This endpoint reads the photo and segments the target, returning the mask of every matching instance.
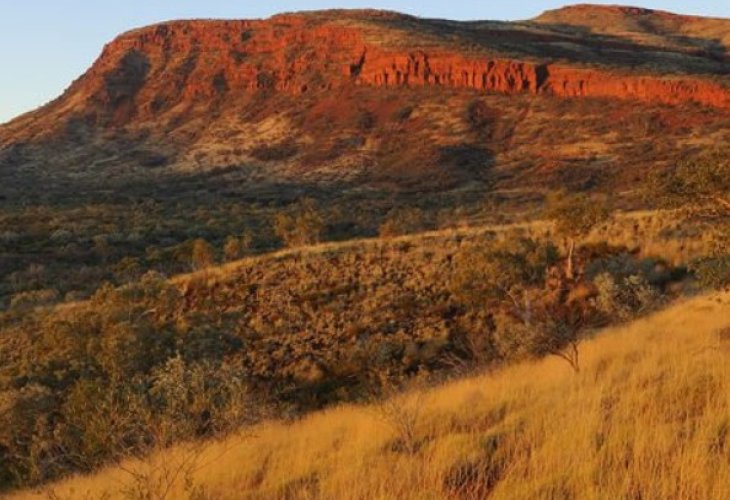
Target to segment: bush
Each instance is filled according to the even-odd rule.
[[[322,238],[325,225],[324,219],[319,210],[315,201],[307,198],[302,200],[298,203],[287,213],[280,213],[275,216],[274,221],[274,229],[275,233],[287,247],[293,247],[316,244],[320,242]]]
[[[526,286],[535,286],[543,283],[548,269],[556,264],[559,258],[558,249],[551,243],[543,243],[530,239],[506,240],[492,246],[471,246],[460,251],[456,256],[454,262],[454,270],[450,285],[451,292],[460,302],[474,306],[482,306],[506,299],[511,291]]]
[[[224,244],[223,249],[223,256],[225,261],[229,262],[237,260],[242,256],[243,250],[240,239],[234,236],[228,236]]]
[[[35,307],[51,305],[59,300],[60,296],[58,291],[54,289],[42,289],[17,293],[12,296],[10,304],[10,310],[27,310]]]
[[[597,291],[596,299],[598,308],[612,320],[627,320],[639,314],[645,313],[654,307],[658,301],[660,296],[659,291],[648,283],[645,277],[638,275],[633,275],[617,279],[606,272],[596,277],[594,281]]]
[[[358,113],[356,120],[357,122],[357,127],[361,130],[367,132],[374,128],[376,124],[376,117],[373,113],[363,110]]]
[[[264,145],[254,148],[250,153],[255,159],[266,162],[283,161],[296,156],[298,152],[298,146],[290,141],[277,144],[271,145]]]
[[[183,306],[181,293],[156,273],[148,273],[137,283],[116,289],[108,285],[101,288],[91,299],[87,307],[33,321],[34,341],[13,365],[22,369],[13,383],[3,384],[0,401],[0,485],[33,484],[75,470],[90,470],[104,463],[130,455],[148,454],[177,440],[188,440],[197,436],[224,432],[257,419],[263,403],[254,404],[249,391],[249,376],[242,365],[224,361],[218,346],[209,342],[196,342],[197,331],[179,320]],[[190,360],[178,353],[178,347],[188,353]]]
[[[477,99],[473,99],[467,106],[464,118],[468,125],[476,132],[483,132],[488,131],[491,126],[496,122],[497,116],[487,105],[484,101]]]
[[[403,235],[419,233],[425,230],[428,227],[425,215],[422,210],[415,208],[397,208],[390,211],[381,225],[379,229],[379,235],[384,238],[394,237]]]
[[[575,372],[579,371],[579,345],[587,334],[595,317],[590,307],[586,303],[566,301],[549,289],[528,289],[512,296],[511,303],[496,314],[494,335],[495,343],[505,359],[509,359],[553,355],[566,361]]]
[[[675,163],[665,170],[656,170],[649,176],[645,191],[645,197],[654,204],[658,200],[662,205],[673,208],[689,209],[693,211],[706,210],[727,214],[730,210],[730,148],[707,151],[688,159]]]

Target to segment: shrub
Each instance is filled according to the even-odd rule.
[[[692,158],[677,162],[665,170],[657,170],[652,172],[648,179],[645,191],[645,197],[653,202],[657,200],[665,206],[673,208],[682,208],[694,211],[709,209],[711,211],[727,214],[730,210],[730,148],[705,151]]]
[[[27,310],[36,307],[50,305],[58,301],[60,297],[59,292],[54,289],[42,289],[17,293],[12,296],[10,304],[10,310]]]
[[[551,243],[543,243],[530,239],[505,240],[493,246],[471,246],[460,251],[456,256],[454,262],[454,270],[450,283],[451,292],[460,302],[474,306],[482,306],[508,298],[513,289],[518,289],[525,286],[533,286],[543,283],[547,270],[557,262],[559,255],[556,247]]]
[[[240,258],[243,251],[240,239],[234,236],[228,236],[224,244],[223,249],[223,256],[225,261],[228,262],[234,261]]]
[[[484,101],[478,99],[474,99],[467,105],[464,117],[468,125],[476,132],[483,132],[489,128],[496,120],[495,114],[487,105]]]
[[[191,253],[192,266],[194,270],[199,270],[207,268],[214,264],[215,261],[213,249],[210,244],[203,239],[196,239],[192,245],[192,255]]]
[[[730,287],[730,255],[719,255],[721,256],[709,257],[697,260],[691,265],[691,269],[695,274],[702,286],[717,289],[722,289]]]
[[[138,279],[142,274],[142,266],[138,258],[130,257],[128,256],[123,258],[118,262],[112,266],[112,271],[114,274],[117,281],[122,284]]]
[[[399,122],[404,122],[408,120],[411,116],[414,110],[414,107],[410,105],[405,105],[397,110],[393,115],[393,119]]]
[[[250,153],[255,159],[266,162],[283,161],[296,156],[298,152],[298,147],[295,143],[287,142],[276,144],[259,146],[253,149]]]
[[[55,243],[66,243],[71,240],[73,235],[70,231],[63,229],[58,229],[52,233],[50,237],[51,241]]]
[[[363,131],[369,131],[375,127],[376,123],[376,116],[371,112],[365,110],[361,110],[358,114],[356,119],[358,128]]]
[[[499,312],[495,317],[495,327],[494,336],[495,342],[503,357],[507,359],[553,355],[565,360],[575,372],[579,371],[579,345],[587,333],[591,314],[582,304],[576,303],[564,302],[548,291],[534,289],[525,291],[513,299],[514,306]]]

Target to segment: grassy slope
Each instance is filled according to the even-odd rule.
[[[234,436],[204,448],[193,480],[214,498],[284,498],[440,498],[451,491],[469,499],[485,495],[484,484],[491,485],[493,498],[726,498],[730,493],[730,340],[722,330],[730,327],[730,294],[694,298],[627,326],[611,329],[583,346],[583,371],[576,376],[558,359],[527,363],[426,391],[415,390],[386,404],[368,407],[346,406],[318,413],[295,423],[266,422],[247,436]],[[59,498],[97,498],[108,492],[113,498],[132,477],[120,468],[111,468],[93,476],[73,478],[51,488]],[[128,462],[125,469],[143,471],[150,467],[172,466],[185,456],[184,448],[176,448],[143,464]],[[412,421],[414,438],[410,442],[398,428]],[[168,498],[185,498],[185,488],[179,481]],[[42,498],[49,490],[19,493],[16,498]]]

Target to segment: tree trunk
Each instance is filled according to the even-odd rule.
[[[571,238],[568,244],[568,253],[566,265],[566,277],[570,280],[574,280],[574,260],[575,240]]]

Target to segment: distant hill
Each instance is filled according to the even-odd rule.
[[[637,44],[713,57],[719,61],[726,60],[730,46],[730,31],[728,27],[730,20],[719,18],[679,15],[668,12],[641,8],[618,6],[599,6],[584,4],[548,11],[537,17],[534,21],[546,25],[572,27],[578,30],[584,30],[588,33],[608,35],[629,40]]]
[[[730,20],[685,17],[634,8],[579,6],[551,11],[529,22],[459,22],[418,18],[391,12],[367,11],[328,11],[279,15],[262,21],[174,21],[132,30],[108,44],[95,64],[55,101],[0,127],[0,195],[13,200],[30,197],[63,199],[73,192],[85,197],[119,195],[135,186],[224,169],[238,192],[251,194],[276,182],[304,190],[309,186],[383,190],[387,192],[439,190],[476,184],[505,188],[559,185],[568,177],[606,191],[626,188],[628,178],[698,145],[686,137],[689,129],[703,139],[725,140],[730,99],[727,48]],[[637,151],[650,142],[656,150],[642,154],[636,169]],[[663,152],[661,138],[672,141],[672,153]],[[553,176],[566,168],[570,173]]]

